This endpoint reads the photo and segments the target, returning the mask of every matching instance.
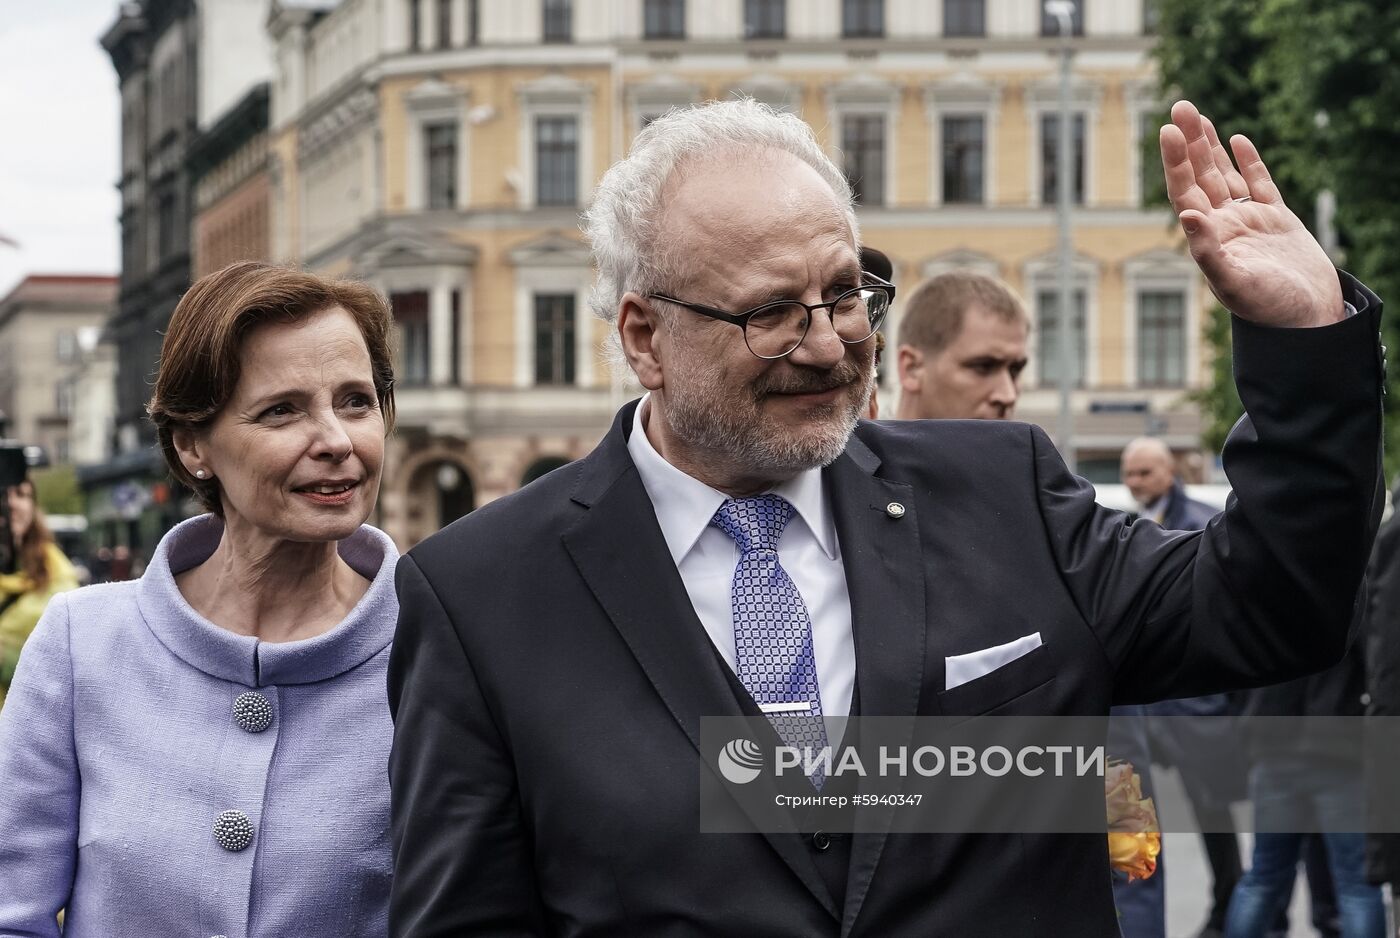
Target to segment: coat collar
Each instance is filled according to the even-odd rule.
[[[394,590],[394,571],[399,552],[386,534],[365,524],[338,545],[340,556],[356,571],[372,581],[369,588],[348,616],[333,628],[314,638],[274,644],[236,633],[210,622],[191,607],[177,586],[175,576],[206,561],[218,545],[224,530],[222,521],[210,513],[180,523],[163,537],[139,583],[138,606],[148,627],[169,650],[190,665],[217,678],[251,687],[309,683],[330,679],[365,662],[389,645],[395,630],[398,605]]]

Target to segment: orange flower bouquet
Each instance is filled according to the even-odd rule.
[[[1153,801],[1142,796],[1141,779],[1129,762],[1109,763],[1105,773],[1105,790],[1110,864],[1113,869],[1125,873],[1130,881],[1149,878],[1155,871],[1161,848],[1161,836]]]

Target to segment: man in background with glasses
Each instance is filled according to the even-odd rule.
[[[1379,300],[1336,270],[1280,199],[1251,145],[1236,138],[1237,169],[1188,103],[1179,103],[1161,139],[1169,186],[1191,249],[1217,293],[1237,315],[1235,347],[1241,395],[1251,414],[1225,452],[1242,506],[1207,533],[1172,534],[1099,508],[1038,428],[1002,421],[861,422],[874,377],[874,335],[895,296],[890,284],[862,272],[850,186],[802,120],[744,99],[676,111],[651,123],[600,182],[585,220],[598,271],[591,305],[610,324],[616,351],[647,393],[624,407],[593,454],[465,517],[409,552],[398,569],[401,615],[388,678],[397,731],[390,768],[396,865],[390,916],[393,935],[1058,936],[1117,938],[1103,836],[891,832],[885,822],[842,837],[798,814],[743,834],[702,834],[700,789],[726,773],[699,750],[702,717],[747,717],[776,740],[818,750],[834,744],[844,716],[1105,714],[1110,706],[1280,680],[1340,657],[1373,533],[1380,418]],[[816,764],[806,777],[737,776],[764,794],[789,784],[811,795],[857,784]]]

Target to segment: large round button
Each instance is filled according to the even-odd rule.
[[[250,691],[240,694],[235,700],[233,706],[233,715],[239,727],[250,733],[259,733],[264,731],[271,725],[273,718],[273,709],[267,698],[259,693]]]
[[[829,848],[831,841],[830,837],[826,832],[818,830],[811,837],[812,846],[819,851],[824,851]]]
[[[253,825],[247,816],[242,811],[231,810],[221,813],[216,819],[213,829],[214,837],[221,847],[232,852],[241,851],[251,844],[254,833]]]

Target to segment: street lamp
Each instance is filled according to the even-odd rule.
[[[1056,435],[1058,447],[1070,471],[1075,472],[1076,461],[1073,437],[1074,430],[1071,406],[1072,318],[1072,284],[1073,246],[1071,224],[1071,187],[1073,179],[1071,163],[1071,70],[1073,21],[1076,5],[1072,0],[1045,0],[1044,9],[1047,14],[1056,18],[1060,35],[1059,108],[1057,155],[1058,289],[1058,363],[1059,412]]]

